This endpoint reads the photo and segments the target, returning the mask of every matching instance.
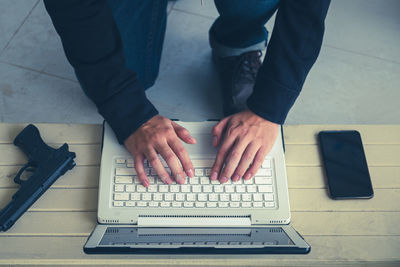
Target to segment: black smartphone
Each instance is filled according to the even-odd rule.
[[[323,162],[327,179],[330,196],[334,199],[365,198],[373,198],[373,190],[367,163],[360,134],[358,131],[321,131],[319,134],[319,139],[322,155]]]

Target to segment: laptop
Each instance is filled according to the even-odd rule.
[[[209,179],[210,172],[218,149],[212,146],[212,129],[217,121],[193,122],[176,122],[186,128],[197,141],[195,145],[185,145],[195,170],[193,178],[186,178],[185,184],[164,184],[145,160],[145,168],[150,181],[150,187],[143,187],[138,180],[131,155],[117,140],[109,125],[104,122],[99,187],[98,216],[98,224],[84,246],[84,251],[89,254],[106,253],[212,253],[220,254],[233,253],[309,253],[310,247],[301,236],[290,225],[290,212],[282,130],[260,169],[250,181],[242,179],[237,182],[229,181],[223,184]],[[167,169],[166,163],[160,158]]]

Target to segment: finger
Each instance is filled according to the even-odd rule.
[[[182,169],[181,165],[179,163],[178,157],[176,156],[174,152],[169,146],[166,142],[165,144],[158,146],[155,147],[156,149],[165,161],[171,170],[173,176],[177,183],[182,184],[185,182],[185,176]]]
[[[222,168],[225,161],[225,159],[229,152],[235,140],[235,139],[232,135],[231,137],[225,138],[217,154],[216,159],[212,168],[211,173],[211,180],[217,180]]]
[[[137,154],[134,158],[134,165],[139,179],[143,186],[148,187],[150,183],[148,178],[145,172],[143,163],[144,159],[144,158],[143,154]]]
[[[191,136],[189,131],[185,128],[181,126],[175,122],[172,121],[172,125],[178,137],[184,141],[186,143],[191,144],[195,144],[196,142],[195,138],[194,138]]]
[[[163,182],[167,184],[171,184],[173,182],[169,174],[164,167],[161,162],[155,150],[153,149],[151,150],[146,152],[145,155],[149,162],[151,166],[156,172],[158,176]]]
[[[225,183],[227,181],[231,178],[235,181],[239,181],[240,177],[232,177],[232,176],[240,161],[245,150],[249,143],[243,139],[242,139],[237,138],[235,143],[232,147],[225,161],[225,165],[221,173],[220,177],[220,181],[221,183]]]
[[[188,177],[193,177],[194,175],[194,170],[193,165],[185,148],[181,142],[177,139],[175,139],[168,142],[169,145],[174,152],[176,154]]]
[[[253,161],[258,150],[259,150],[259,146],[254,144],[255,143],[250,143],[243,154],[241,159],[236,169],[232,178],[233,181],[237,181],[242,178],[244,174],[249,167],[250,165]]]
[[[246,172],[243,179],[248,180],[254,176],[257,172],[265,158],[267,154],[267,150],[265,149],[260,148],[257,152],[253,162],[251,166]]]
[[[216,147],[220,142],[222,138],[223,134],[224,131],[228,122],[230,117],[226,117],[213,127],[212,131],[213,137],[213,146]]]

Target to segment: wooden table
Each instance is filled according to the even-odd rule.
[[[238,266],[295,265],[348,264],[352,265],[356,263],[373,266],[400,266],[400,125],[311,125],[285,126],[286,153],[292,224],[313,247],[309,255],[178,255],[85,255],[81,249],[96,223],[97,197],[100,153],[101,125],[37,124],[44,140],[55,147],[65,142],[70,143],[70,150],[77,153],[76,167],[58,180],[9,231],[0,234],[0,264],[46,264],[55,265],[98,264],[103,265],[120,264],[135,265],[208,266],[223,265]],[[355,129],[361,132],[375,192],[374,198],[369,200],[357,200],[335,201],[328,197],[317,144],[316,132],[329,129]],[[12,179],[20,167],[26,162],[26,158],[20,150],[12,144],[14,137],[26,125],[22,124],[0,124],[0,208],[4,207],[17,188]]]

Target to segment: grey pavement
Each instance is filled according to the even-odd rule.
[[[326,29],[324,41],[319,58],[310,73],[302,92],[287,119],[287,124],[322,123],[352,123],[371,124],[400,123],[400,15],[400,0],[332,0],[326,23]],[[96,108],[84,94],[80,88],[72,69],[64,55],[60,41],[44,8],[43,2],[38,0],[0,0],[0,9],[3,13],[0,17],[0,122],[49,122],[72,123],[98,123],[103,120],[97,113]],[[214,19],[218,16],[213,1],[205,0],[205,6],[201,6],[199,0],[179,0],[169,3],[169,16],[159,77],[154,87],[148,90],[147,95],[164,116],[185,120],[202,120],[222,117],[221,99],[217,77],[212,63],[207,32]],[[271,31],[273,26],[273,17],[266,27]]]

